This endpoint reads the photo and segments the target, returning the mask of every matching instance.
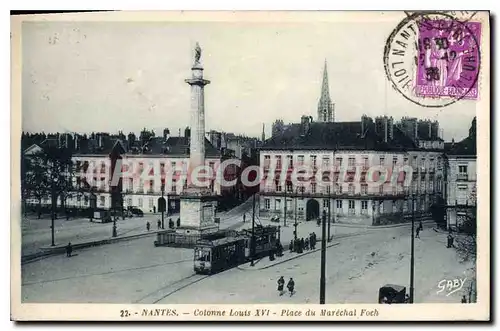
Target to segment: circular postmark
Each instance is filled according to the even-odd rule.
[[[400,22],[387,39],[384,50],[383,62],[387,78],[392,84],[393,88],[409,101],[424,107],[434,108],[448,106],[462,99],[478,99],[478,81],[480,66],[480,44],[481,22],[470,22],[471,17],[465,21],[444,12],[418,12],[410,14]]]

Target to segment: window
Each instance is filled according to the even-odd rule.
[[[275,202],[275,209],[277,210],[281,210],[281,199],[276,199]]]
[[[385,157],[382,157],[382,155],[379,159],[379,163],[381,166],[385,165]]]
[[[133,182],[133,178],[129,178],[129,186],[128,186],[130,191],[133,192],[133,185],[134,187]]]
[[[338,194],[342,194],[343,188],[342,190],[342,185],[336,184],[336,190]]]
[[[363,156],[363,167],[365,170],[368,169],[369,165],[369,161],[368,156]]]
[[[138,207],[143,207],[143,199],[142,198],[138,198]]]
[[[332,186],[328,185],[326,187],[326,193],[329,194],[331,193],[331,187]]]
[[[289,168],[293,168],[293,155],[287,155],[287,160],[288,166]]]
[[[368,206],[368,201],[363,200],[362,202],[361,200],[361,209],[363,210],[367,210]]]
[[[304,155],[298,155],[298,163],[300,166],[304,165]]]
[[[267,197],[264,201],[265,207],[265,209],[269,210],[270,208],[270,199],[267,199]]]
[[[282,191],[282,187],[280,182],[278,181],[275,182],[276,192],[280,192]]]
[[[379,187],[379,193],[382,194],[384,193],[384,187],[385,186],[381,185]]]
[[[328,168],[329,166],[330,161],[329,157],[325,156],[327,157],[323,157],[322,165],[324,168]]]
[[[397,156],[394,156],[392,162],[393,167],[395,167],[397,164],[397,160],[398,162]]]
[[[269,168],[270,164],[270,155],[264,155],[264,168]]]
[[[349,184],[348,189],[348,193],[349,195],[353,195],[355,192],[355,188],[353,184]]]
[[[349,200],[349,209],[354,209],[355,207],[355,201],[353,200]]]
[[[310,155],[311,161],[311,165],[312,167],[316,167],[316,164],[317,156],[313,155],[311,157]]]
[[[174,161],[171,162],[172,171],[174,172],[176,168],[176,162]]]
[[[338,209],[342,209],[342,200],[336,200],[336,208]]]
[[[311,186],[311,193],[316,193],[316,183],[312,183]]]
[[[355,157],[353,156],[349,156],[348,161],[348,167],[354,167],[355,165]]]
[[[290,211],[292,208],[292,199],[287,199],[286,201],[286,205],[287,211]]]
[[[286,184],[286,188],[287,192],[293,192],[293,183],[291,182],[287,182]]]
[[[153,208],[154,204],[154,199],[153,198],[149,198],[149,208]]]
[[[106,167],[105,163],[101,163],[101,166],[100,173],[105,173],[106,171]]]
[[[209,162],[209,168],[213,171],[215,167],[215,163],[213,162]]]
[[[395,200],[393,200],[392,203],[392,210],[393,212],[397,212],[397,204]]]
[[[100,196],[100,206],[103,207],[105,206],[105,196]]]
[[[459,174],[467,174],[467,166],[465,165],[460,165],[459,168]]]
[[[87,205],[89,201],[89,197],[88,196],[84,196],[84,204]]]
[[[171,192],[175,194],[177,189],[177,185],[176,180],[173,180],[172,183],[171,188]]]
[[[412,164],[415,168],[417,165],[417,158],[419,158],[415,155],[414,157],[413,155],[413,164]]]
[[[132,198],[128,198],[127,200],[127,204],[128,206],[132,206]]]
[[[361,194],[366,195],[368,192],[368,185],[366,184],[361,184]]]
[[[149,192],[153,192],[154,186],[154,180],[149,180]]]
[[[282,165],[282,162],[281,155],[276,155],[276,167],[277,169],[281,169]]]
[[[341,167],[342,165],[342,159],[341,157],[337,157],[336,160],[336,165],[337,167]]]
[[[325,199],[323,201],[323,209],[327,209],[329,206],[329,200]]]

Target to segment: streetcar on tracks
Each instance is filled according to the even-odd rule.
[[[194,248],[194,271],[199,274],[213,274],[224,270],[229,269],[244,263],[251,259],[252,249],[252,232],[249,230],[244,230],[229,236],[213,240],[202,239],[198,240]],[[279,231],[278,227],[274,226],[256,226],[253,233],[255,240],[254,258],[265,256],[275,249],[278,240],[277,238]]]

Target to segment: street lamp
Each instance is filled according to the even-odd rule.
[[[321,259],[321,264],[320,287],[320,304],[325,304],[325,297],[326,283],[325,285],[326,277],[326,247],[327,243],[326,238],[326,212],[324,209],[323,213],[322,222],[322,236]]]
[[[52,178],[51,189],[51,198],[52,202],[51,223],[51,246],[55,246],[55,227],[54,225],[55,221],[56,209],[57,205],[56,186],[58,180],[57,176]]]
[[[411,248],[410,269],[410,286],[409,303],[413,303],[414,301],[414,234],[415,212],[415,202],[416,202],[414,194],[412,194],[412,216],[411,237]]]

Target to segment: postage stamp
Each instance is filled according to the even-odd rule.
[[[445,96],[455,98],[478,99],[478,81],[480,56],[479,51],[481,26],[481,22],[470,22],[462,23],[452,20],[440,20],[434,21],[422,20],[419,25],[419,57],[417,69],[416,92],[418,96],[427,97],[441,97]]]
[[[478,100],[479,96],[478,85],[481,67],[481,22],[475,20],[475,15],[470,13],[459,15],[454,12],[414,12],[407,15],[390,34],[385,45],[383,59],[387,77],[392,86],[406,99],[420,106],[430,108],[439,108],[451,105],[462,99]]]

